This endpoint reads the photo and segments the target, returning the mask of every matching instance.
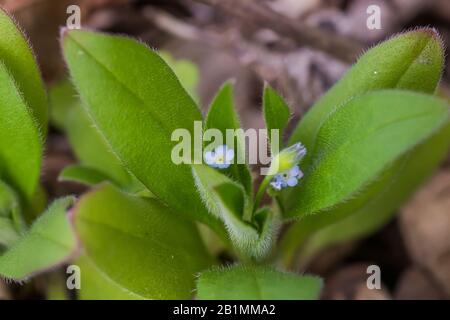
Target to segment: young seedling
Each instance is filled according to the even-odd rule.
[[[59,177],[63,180],[74,180],[94,187],[81,197],[70,211],[70,224],[65,214],[58,214],[59,228],[50,222],[55,206],[64,209],[71,200],[59,200],[30,230],[28,238],[41,235],[65,244],[65,249],[56,253],[42,241],[18,240],[18,248],[0,257],[0,274],[14,279],[40,271],[36,266],[37,253],[49,255],[45,267],[69,257],[79,244],[81,250],[73,262],[82,269],[80,299],[185,299],[195,297],[202,299],[317,299],[323,282],[319,277],[294,273],[292,269],[303,266],[318,252],[329,245],[362,237],[380,228],[434,170],[446,154],[450,145],[449,104],[434,95],[444,64],[443,47],[435,30],[425,28],[403,33],[367,51],[339,82],[320,99],[300,121],[285,145],[283,137],[290,117],[289,107],[277,92],[266,84],[263,95],[263,111],[272,151],[272,161],[264,177],[258,178],[248,163],[236,161],[246,142],[238,135],[201,153],[204,162],[196,164],[191,154],[184,163],[174,163],[171,153],[178,142],[171,138],[175,130],[184,129],[192,135],[192,150],[208,146],[208,141],[196,142],[195,122],[202,122],[204,130],[213,130],[225,136],[228,129],[242,129],[233,100],[233,85],[226,82],[213,100],[205,118],[200,112],[192,89],[195,70],[191,65],[175,61],[166,55],[164,59],[144,44],[130,38],[82,30],[62,30],[61,46],[73,86],[67,82],[57,86],[50,93],[53,123],[66,133],[80,164],[66,168]],[[2,174],[9,188],[30,196],[34,189],[24,181],[15,182],[7,169]],[[18,108],[14,115],[25,114],[27,121],[19,119],[8,130],[21,126],[38,133],[33,114]],[[213,247],[226,250],[235,262],[232,266],[221,266]],[[18,151],[11,163],[25,165],[29,159],[30,147]],[[0,90],[12,96],[14,83],[20,84],[20,76],[14,81],[1,81]],[[42,141],[38,134],[30,135],[36,147],[36,162],[41,160]],[[0,107],[7,111],[6,105],[27,96],[23,88],[21,93],[0,102]],[[289,224],[285,233],[279,234],[280,224]],[[0,154],[7,154],[5,144],[0,144]],[[29,253],[23,261],[13,255]],[[0,120],[0,126],[11,125],[8,121]],[[39,169],[34,169],[36,186]],[[7,163],[0,168],[13,168]]]

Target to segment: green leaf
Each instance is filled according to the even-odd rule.
[[[291,197],[286,204],[286,216],[295,217],[318,212],[336,205],[350,198],[363,187],[375,180],[385,167],[418,144],[428,138],[446,123],[449,117],[449,107],[444,101],[434,97],[411,92],[395,90],[383,90],[366,94],[355,98],[337,109],[323,124],[318,134],[316,146],[312,152],[312,166],[308,168],[298,193],[295,197]]]
[[[63,44],[64,54],[73,80],[96,126],[108,142],[114,153],[129,170],[153,193],[166,204],[188,216],[217,227],[217,221],[213,221],[206,211],[196,190],[190,168],[184,164],[176,165],[171,158],[172,148],[177,144],[170,139],[174,130],[184,128],[194,137],[194,121],[202,121],[201,114],[194,102],[182,87],[174,74],[166,64],[157,54],[141,43],[125,37],[101,34],[79,30],[71,30],[63,33]]]
[[[11,246],[13,243],[19,239],[19,234],[25,227],[25,223],[23,217],[19,199],[17,195],[8,185],[1,181],[0,182],[0,245],[7,247]]]
[[[112,180],[101,172],[95,169],[88,167],[80,165],[71,165],[64,168],[60,173],[58,179],[60,181],[69,181],[76,182],[90,186],[98,184],[105,181],[110,181]]]
[[[24,218],[25,222],[29,225],[39,216],[44,212],[48,204],[48,195],[46,189],[39,183],[35,192],[29,204],[26,204],[23,209],[24,213]]]
[[[82,273],[81,278],[81,289],[79,292],[78,298],[82,300],[142,300],[146,298],[127,290],[126,288],[119,285],[105,273],[95,266],[95,265],[86,255],[82,255],[74,262],[80,269]]]
[[[19,192],[22,197],[29,201],[32,197],[36,189],[39,180],[42,152],[43,147],[39,135],[39,131],[21,92],[17,86],[15,81],[2,62],[0,62],[0,112],[1,116],[0,125],[0,131],[2,135],[0,142],[0,179],[6,182]]]
[[[225,140],[227,136],[226,131],[228,129],[240,129],[241,127],[239,119],[234,106],[233,97],[233,90],[232,83],[228,81],[220,90],[212,102],[207,116],[205,122],[205,130],[212,129],[218,129],[221,133]],[[246,164],[238,164],[237,161],[240,153],[245,158],[245,141],[242,135],[236,135],[234,138],[233,146],[228,145],[229,148],[234,148],[235,152],[234,161],[228,169],[224,170],[224,173],[229,174],[243,185],[247,193],[250,195],[252,194],[252,179],[250,171]],[[212,142],[205,142],[205,146],[211,143]],[[243,157],[242,162],[246,160]],[[226,144],[224,140],[222,144]]]
[[[151,299],[186,299],[191,296],[194,285],[194,274],[207,267],[212,263],[212,259],[207,252],[194,225],[168,209],[157,200],[153,199],[136,197],[119,191],[111,185],[105,185],[81,198],[75,210],[75,226],[85,250],[86,258],[108,279],[114,284],[135,295]],[[96,283],[88,285],[88,288],[96,287]],[[86,292],[87,296],[97,294]]]
[[[69,80],[65,79],[66,80],[59,81],[53,84],[49,87],[49,100],[50,110],[51,124],[60,130],[65,130],[66,126],[71,123],[70,122],[69,118],[73,108],[81,108],[81,104],[78,97],[75,89]]]
[[[273,88],[266,84],[264,89],[263,98],[263,112],[269,139],[272,143],[271,131],[272,129],[279,130],[279,148],[283,147],[282,146],[283,131],[286,127],[288,123],[290,116],[290,112],[289,108],[284,100]]]
[[[16,229],[12,220],[11,219],[0,216],[0,247],[3,246],[8,247],[10,246],[19,239],[19,235]]]
[[[48,111],[46,94],[39,70],[37,66],[36,60],[24,35],[11,17],[0,7],[0,61],[5,67],[14,79],[15,84],[17,91],[21,93],[25,104],[29,109],[35,121],[35,124],[44,139],[47,131],[48,117]]]
[[[298,261],[304,266],[321,250],[332,245],[356,239],[374,232],[388,222],[399,206],[408,199],[413,192],[435,171],[437,166],[446,156],[450,147],[450,121],[443,128],[424,143],[420,144],[412,151],[394,163],[380,178],[378,182],[363,193],[357,203],[349,202],[337,207],[319,214],[307,216],[288,230],[281,243],[281,251],[283,251],[285,265],[292,265],[296,253],[299,253]]]
[[[92,120],[87,113],[82,107],[75,90],[72,85],[67,81],[63,81],[50,88],[50,101],[52,108],[52,122],[59,128],[65,132],[73,149],[76,156],[83,166],[87,166],[100,172],[109,177],[114,182],[124,188],[132,190],[137,189],[140,183],[125,170],[118,159],[110,149],[107,143],[95,126]]]
[[[197,66],[189,60],[181,59],[175,59],[167,52],[161,52],[160,50],[159,54],[164,60],[171,68],[174,72],[178,78],[185,89],[187,91],[194,101],[198,102],[199,98],[197,92],[197,87],[199,80],[199,72]]]
[[[11,188],[6,184],[2,181],[0,181],[0,217],[10,217],[11,213],[19,204],[17,196]]]
[[[197,283],[198,298],[204,300],[309,300],[318,299],[322,285],[322,281],[319,277],[301,275],[278,271],[269,267],[261,266],[234,266],[230,268],[218,268],[201,273]]]
[[[67,217],[66,212],[67,208],[74,203],[74,198],[70,197],[66,197],[55,201],[48,209],[45,213],[36,220],[28,232],[23,235],[13,246],[0,257],[0,275],[9,279],[18,280],[23,280],[37,273],[48,269],[66,261],[75,253],[77,246],[77,242]]]
[[[301,140],[311,148],[323,118],[338,105],[355,95],[361,94],[369,90],[391,87],[395,87],[431,93],[435,90],[443,68],[444,58],[442,42],[434,29],[420,29],[415,31],[406,33],[385,42],[367,52],[342,80],[337,83],[330,91],[321,98],[302,120],[291,138],[291,143]],[[317,236],[325,240],[312,240],[310,244],[306,243],[313,234],[326,227],[351,215],[356,212],[372,212],[374,218],[367,218],[367,221],[373,220],[371,229],[361,224],[353,224],[348,240],[357,238],[375,230],[376,225],[380,226],[391,217],[395,210],[417,187],[420,183],[410,184],[410,176],[417,177],[422,176],[422,180],[434,170],[434,166],[438,164],[450,141],[443,139],[438,143],[432,142],[434,138],[418,146],[415,151],[410,152],[403,158],[398,160],[370,185],[354,197],[343,204],[312,216],[307,216],[293,225],[284,236],[281,246],[286,266],[291,263],[296,253],[300,247],[300,259],[305,265],[309,259],[322,248],[332,244],[333,235],[328,242],[327,236]],[[415,167],[422,159],[421,148],[432,150],[428,159],[430,163],[420,174],[412,173],[400,175],[400,167]],[[379,201],[379,213],[370,209],[372,201]],[[410,188],[399,188],[403,191],[395,192],[396,185],[410,185]],[[335,232],[338,239],[342,233],[330,227],[330,234]],[[286,196],[296,196],[298,190],[294,190]],[[444,127],[438,135],[446,134]]]
[[[366,52],[341,80],[334,85],[326,94],[317,101],[300,122],[289,140],[289,145],[301,141],[309,150],[313,147],[321,124],[335,108],[354,96],[373,90],[395,88],[430,93],[434,91],[443,71],[444,55],[442,41],[434,29],[424,28],[405,33],[384,42]],[[303,162],[308,163],[308,154]]]
[[[205,204],[213,215],[221,219],[225,225],[229,234],[230,238],[238,252],[254,259],[260,260],[266,256],[271,248],[277,226],[275,218],[272,212],[266,208],[254,215],[259,218],[256,223],[252,218],[252,205],[242,186],[236,183],[224,175],[213,169],[205,165],[194,165],[192,168],[197,187]]]

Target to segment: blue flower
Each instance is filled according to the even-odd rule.
[[[224,169],[228,168],[231,164],[234,158],[234,151],[233,149],[229,149],[226,145],[221,145],[217,147],[212,151],[209,151],[205,152],[204,157],[205,163],[214,168],[223,169]]]
[[[276,190],[280,190],[287,187],[293,187],[297,185],[298,184],[298,180],[302,178],[303,174],[298,165],[297,165],[286,171],[276,174],[272,179],[270,183],[271,186]]]

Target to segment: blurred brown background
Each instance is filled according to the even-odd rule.
[[[65,77],[65,70],[58,44],[59,27],[66,25],[68,5],[77,4],[81,9],[83,27],[135,36],[157,48],[169,51],[176,57],[190,59],[198,65],[200,72],[199,94],[202,108],[206,108],[211,98],[222,83],[231,78],[236,79],[236,101],[245,127],[260,128],[264,126],[260,111],[262,83],[266,80],[279,90],[290,104],[295,123],[319,96],[341,77],[356,56],[374,44],[403,30],[418,26],[431,26],[439,30],[447,47],[450,42],[450,0],[385,0],[267,0],[261,1],[225,0],[8,0],[0,0],[0,4],[13,14],[28,34],[39,61],[44,78],[49,84]],[[332,249],[320,256],[310,267],[308,271],[322,275],[327,279],[323,297],[334,299],[448,299],[450,295],[450,170],[447,162],[436,175],[399,213],[396,219],[379,232],[366,240]],[[57,183],[56,177],[61,168],[75,161],[64,137],[54,129],[49,138],[43,181],[52,196],[84,191],[77,186]],[[368,290],[366,286],[366,265],[377,264],[382,268],[383,290]],[[374,4],[381,7],[382,30],[370,30],[366,27],[367,7]],[[441,92],[449,92],[450,65],[447,65],[441,84]],[[8,292],[3,290],[0,283],[0,297],[8,297]]]

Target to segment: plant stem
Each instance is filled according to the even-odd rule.
[[[267,175],[261,183],[255,197],[254,203],[254,207],[253,212],[257,209],[266,190],[273,176],[271,175]]]

